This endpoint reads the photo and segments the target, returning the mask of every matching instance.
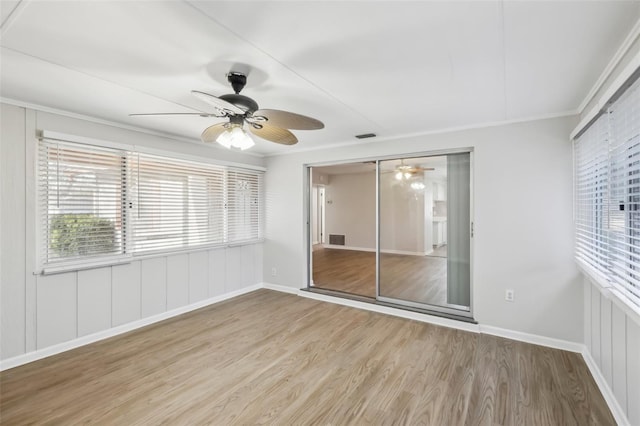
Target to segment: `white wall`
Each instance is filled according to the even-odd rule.
[[[375,240],[376,225],[375,221],[376,209],[376,195],[375,191],[376,183],[375,172],[367,172],[365,173],[335,174],[330,175],[330,184],[325,186],[325,212],[326,242],[329,243],[329,236],[334,234],[345,235],[345,246],[353,248],[375,249],[376,245]]]
[[[317,170],[312,172],[311,180],[313,185],[326,185],[330,184],[330,176],[322,173],[319,173]]]
[[[46,276],[36,275],[36,258],[34,166],[38,131],[48,130],[189,154],[254,165],[262,165],[262,158],[224,151],[195,143],[173,140],[58,115],[2,104],[0,112],[0,181],[1,185],[0,214],[0,335],[0,359],[4,361],[86,336],[147,318],[257,284],[262,281],[262,244],[217,249],[139,259],[128,264]]]
[[[326,194],[325,204],[327,235],[336,234],[345,236],[345,246],[353,249],[376,250],[376,183],[375,170],[362,173],[330,174],[330,184],[325,186]],[[418,193],[406,187],[397,185],[393,174],[382,174],[380,183],[381,193],[381,250],[389,252],[398,252],[416,254],[425,254],[425,210],[424,193]]]
[[[278,275],[269,278],[272,283],[297,288],[305,287],[306,265],[304,240],[305,230],[303,210],[304,164],[311,163],[364,158],[402,153],[418,153],[450,148],[471,147],[475,148],[473,168],[475,226],[473,276],[473,308],[475,318],[482,324],[576,342],[583,341],[583,301],[582,285],[573,258],[572,195],[572,155],[569,134],[577,121],[577,117],[569,117],[379,142],[369,141],[347,147],[274,156],[267,159],[266,188],[268,201],[264,267],[267,272],[277,267]],[[504,300],[505,287],[515,289],[515,302],[509,303]]]
[[[423,254],[428,251],[425,245],[425,226],[426,222],[425,211],[425,192],[414,192],[408,185],[399,185],[393,173],[386,173],[381,175],[380,182],[380,243],[381,251],[398,252],[410,254]],[[429,226],[432,227],[432,221],[429,221]]]
[[[27,273],[25,256],[26,232],[25,209],[27,200],[25,172],[26,164],[25,127],[26,119],[24,109],[0,106],[0,256],[0,357],[4,358],[24,353],[26,345],[26,279],[33,280]],[[36,328],[33,323],[30,328]],[[28,297],[35,297],[32,293]]]

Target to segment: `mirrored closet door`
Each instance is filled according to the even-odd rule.
[[[327,290],[351,296],[361,296],[375,301],[467,317],[471,317],[471,152],[453,152],[444,154],[418,156],[309,167],[309,288]]]
[[[378,300],[422,308],[431,309],[435,307],[454,313],[469,311],[470,300],[470,153],[452,154],[379,161],[379,266]]]
[[[311,186],[310,191],[310,276],[311,286],[315,288],[339,292],[354,296],[376,298],[376,162],[342,164],[311,168],[310,173]]]

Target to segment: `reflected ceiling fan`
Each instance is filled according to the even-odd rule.
[[[215,141],[228,148],[238,148],[242,150],[249,148],[255,144],[243,127],[246,122],[250,132],[259,137],[272,142],[285,145],[295,145],[299,139],[288,129],[301,130],[314,130],[324,128],[324,124],[317,119],[286,111],[271,109],[259,109],[257,102],[250,98],[239,93],[246,84],[247,78],[245,74],[240,72],[231,72],[227,74],[227,78],[235,93],[223,95],[218,97],[201,91],[193,90],[192,94],[203,101],[213,106],[215,112],[211,113],[204,112],[188,113],[152,113],[130,114],[130,116],[187,115],[206,117],[228,118],[228,121],[210,126],[203,131],[201,138],[203,142],[210,143]]]
[[[394,170],[388,170],[387,173],[394,173],[395,178],[400,181],[404,181],[409,180],[419,173],[426,171],[432,171],[436,169],[432,167],[425,168],[418,165],[408,165],[404,163],[404,159],[400,159],[400,164],[396,166]]]

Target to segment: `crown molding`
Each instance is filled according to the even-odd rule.
[[[153,130],[147,128],[135,126],[82,114],[36,104],[26,102],[14,99],[4,97],[0,97],[0,103],[16,106],[41,112],[54,114],[70,118],[77,119],[127,130],[170,139],[195,144],[201,144],[200,140],[188,138],[170,133]],[[263,154],[245,151],[241,154],[260,158],[264,158]],[[227,151],[216,145],[210,145],[211,148],[220,151]]]
[[[347,140],[331,144],[323,145],[319,147],[299,148],[291,149],[285,152],[277,152],[264,154],[264,157],[273,157],[306,152],[346,147],[357,145],[369,145],[381,142],[396,141],[404,139],[426,136],[459,132],[464,131],[481,129],[523,123],[566,117],[575,116],[579,114],[578,110],[570,110],[561,112],[508,120],[481,123],[463,126],[458,126],[427,131],[392,135],[361,140]]]

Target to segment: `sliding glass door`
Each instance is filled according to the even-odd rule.
[[[398,158],[394,158],[346,164],[309,167],[309,288],[330,290],[348,295],[357,295],[381,302],[462,316],[471,317],[471,152],[466,151]]]
[[[378,299],[387,302],[460,314],[470,310],[470,156],[469,152],[444,155],[385,160],[379,162],[379,202]]]

